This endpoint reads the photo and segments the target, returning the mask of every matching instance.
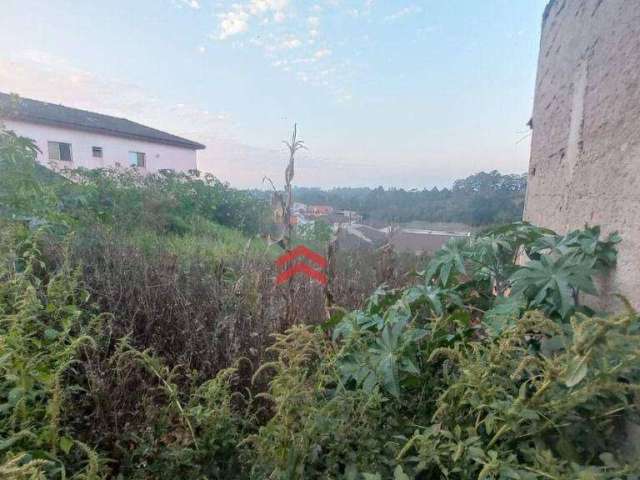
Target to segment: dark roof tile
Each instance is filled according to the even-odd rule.
[[[0,116],[12,119],[104,134],[114,136],[142,140],[154,143],[160,143],[195,150],[203,149],[206,147],[199,143],[152,128],[124,119],[50,103],[25,98],[0,92]]]

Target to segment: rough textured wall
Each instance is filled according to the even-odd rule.
[[[628,297],[636,308],[640,307],[640,0],[552,0],[546,9],[543,21],[532,124],[533,130],[525,220],[563,232],[586,225],[602,225],[605,233],[617,230],[623,237],[616,273],[603,281],[604,298],[600,306],[610,308],[616,304],[610,294],[619,292]]]

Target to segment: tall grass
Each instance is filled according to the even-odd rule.
[[[0,397],[0,474],[2,478],[149,479],[405,479],[410,478],[491,479],[639,478],[640,467],[627,435],[639,423],[640,321],[633,310],[619,316],[597,315],[580,301],[582,294],[592,292],[592,276],[615,265],[617,236],[602,240],[596,227],[561,236],[524,224],[515,224],[446,246],[430,261],[397,255],[390,250],[337,252],[332,265],[331,293],[335,307],[327,322],[323,288],[307,279],[297,278],[285,290],[275,285],[277,248],[253,234],[260,223],[260,204],[210,178],[203,182],[185,176],[144,178],[128,172],[70,172],[76,183],[38,168],[28,141],[3,133],[0,137]],[[523,248],[533,260],[525,267],[513,261]]]

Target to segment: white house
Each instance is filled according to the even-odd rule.
[[[148,172],[163,170],[184,171],[197,170],[197,151],[206,148],[202,144],[136,123],[129,120],[11,95],[0,93],[0,124],[19,135],[33,139],[40,150],[38,161],[53,168],[115,168],[135,167]]]

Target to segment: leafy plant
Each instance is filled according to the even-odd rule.
[[[580,305],[580,292],[596,295],[597,291],[593,280],[595,276],[606,271],[615,265],[616,255],[616,245],[621,240],[617,234],[612,234],[604,241],[600,240],[600,228],[594,227],[574,231],[564,236],[524,223],[518,223],[490,230],[467,241],[455,241],[447,243],[434,257],[427,267],[427,277],[444,286],[450,282],[452,272],[458,283],[457,290],[465,295],[467,303],[473,303],[489,312],[489,317],[493,318],[523,311],[522,298],[526,301],[525,308],[540,308],[549,315],[566,321],[575,311],[587,311],[586,307]],[[526,254],[530,259],[526,264],[522,264]],[[504,296],[514,296],[512,300],[504,300]]]
[[[537,239],[532,245],[529,253],[530,257],[537,259],[541,254],[550,253],[568,257],[576,263],[586,264],[599,270],[604,270],[615,265],[617,257],[616,245],[621,242],[621,237],[615,232],[610,234],[606,240],[600,240],[601,230],[599,226],[587,227],[582,230],[574,230],[563,236],[556,235],[551,232]]]
[[[451,239],[442,248],[438,250],[429,264],[426,273],[427,278],[436,277],[437,281],[443,286],[448,286],[450,278],[454,278],[458,275],[466,274],[465,261],[465,248],[467,245],[467,241],[463,239]],[[453,272],[454,276],[450,276]]]
[[[74,380],[80,358],[85,351],[96,347],[94,335],[102,320],[100,315],[93,315],[87,301],[88,297],[79,280],[79,272],[68,267],[51,275],[40,257],[37,233],[23,241],[19,256],[6,273],[6,278],[0,285],[0,454],[15,472],[46,471],[49,478],[65,478],[68,473],[75,473],[78,477],[97,479],[104,474],[104,460],[80,440],[73,431],[63,426],[61,420],[67,398],[80,386]]]
[[[378,390],[345,389],[340,382],[340,374],[335,367],[333,346],[324,339],[322,334],[309,327],[296,327],[277,337],[271,350],[275,357],[273,361],[265,364],[256,375],[260,376],[267,371],[274,371],[267,394],[260,396],[271,403],[273,415],[259,431],[246,439],[248,460],[252,466],[252,478],[287,478],[292,479],[321,478],[341,478],[358,479],[370,472],[380,471],[390,477],[397,464],[393,459],[393,452],[399,448],[400,441],[393,438],[397,416],[392,405],[388,404]]]
[[[48,462],[44,460],[35,460],[25,461],[26,454],[21,454],[7,460],[2,464],[0,464],[0,474],[4,479],[11,480],[45,480],[43,469],[47,464]]]
[[[339,369],[342,376],[342,382],[347,384],[352,380],[366,391],[370,392],[379,385],[396,398],[400,396],[400,382],[402,377],[419,375],[420,371],[414,362],[417,348],[417,342],[427,334],[426,330],[408,327],[406,318],[390,322],[384,325],[379,333],[374,335],[368,335],[364,341],[370,344],[367,349],[348,354],[340,358]]]
[[[524,223],[502,226],[445,246],[422,273],[406,279],[399,273],[377,277],[372,255],[357,258],[374,272],[367,278],[352,272],[354,254],[343,265],[342,305],[326,323],[322,293],[305,282],[292,282],[290,311],[274,292],[272,259],[266,243],[248,239],[235,227],[252,234],[260,223],[262,203],[213,179],[164,174],[141,177],[129,172],[67,172],[61,177],[35,165],[33,143],[7,133],[0,137],[0,378],[0,477],[14,480],[30,478],[125,479],[173,478],[406,480],[411,478],[488,479],[635,479],[640,477],[639,452],[628,435],[640,424],[638,397],[640,381],[640,321],[633,310],[619,316],[597,316],[580,302],[580,293],[595,292],[593,278],[615,265],[617,235],[602,240],[597,226],[561,235]],[[491,198],[491,190],[519,191],[511,180],[479,176],[458,184],[454,191]],[[364,303],[360,300],[376,279],[386,281]],[[492,205],[472,208],[476,215],[490,213]]]
[[[479,344],[473,349],[456,352],[447,358],[454,359],[456,372],[438,400],[433,425],[416,433],[399,454],[419,471],[442,475],[446,478],[573,478],[591,474],[596,478],[632,478],[640,472],[636,457],[628,456],[618,447],[624,440],[624,421],[638,421],[638,411],[632,395],[640,375],[638,351],[633,345],[640,330],[637,315],[632,313],[608,319],[577,317],[566,334],[557,326],[539,314],[528,314],[521,323],[504,330],[495,341]],[[545,342],[560,335],[562,348],[549,353],[531,348],[539,339]],[[599,432],[598,438],[593,438],[592,432]]]
[[[534,308],[540,308],[550,315],[558,314],[563,319],[568,317],[575,309],[577,302],[577,291],[582,291],[591,294],[598,294],[592,279],[594,272],[586,265],[582,263],[575,263],[575,259],[565,256],[554,259],[548,256],[541,256],[539,260],[532,260],[525,266],[514,273],[511,278],[514,296],[522,292],[529,301],[529,305]]]
[[[548,230],[542,229],[523,222],[518,222],[488,230],[472,239],[465,260],[471,264],[472,276],[476,281],[487,282],[491,285],[498,297],[505,295],[510,286],[509,278],[518,268],[518,257],[523,251],[527,252],[536,241],[543,235],[553,233]]]

